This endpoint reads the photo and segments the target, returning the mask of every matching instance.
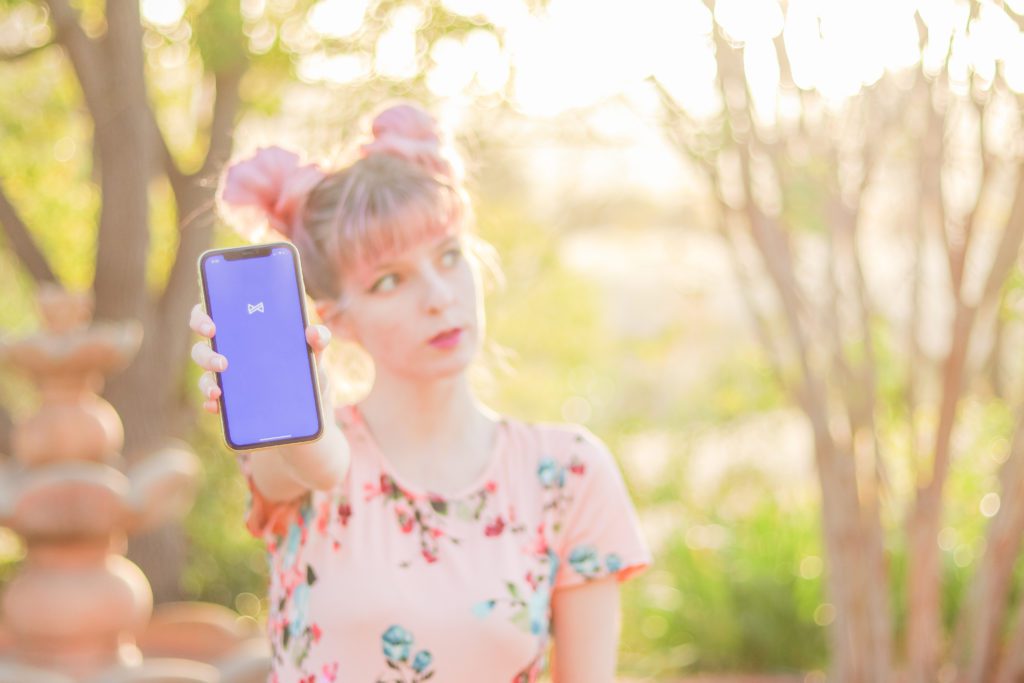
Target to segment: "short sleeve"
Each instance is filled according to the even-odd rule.
[[[641,572],[652,564],[652,556],[640,526],[638,517],[617,463],[605,444],[585,428],[575,428],[569,436],[566,451],[560,458],[566,477],[567,508],[556,533],[559,564],[554,588],[568,587],[613,575],[621,582]]]
[[[311,494],[302,495],[292,500],[276,502],[267,500],[255,484],[251,470],[251,458],[260,456],[259,452],[240,451],[235,454],[249,491],[248,505],[244,514],[244,520],[246,527],[253,536],[265,540],[272,549],[276,546],[277,542],[287,534],[289,525],[297,516],[301,516],[303,505],[310,500]],[[353,413],[352,406],[338,406],[334,412],[335,423],[347,434]],[[344,481],[338,486],[344,486]]]
[[[239,465],[249,490],[249,497],[244,519],[246,527],[252,535],[273,544],[286,533],[289,523],[299,511],[302,501],[301,497],[290,501],[276,502],[268,501],[255,485],[251,471],[250,459],[253,453],[240,451],[237,455]]]

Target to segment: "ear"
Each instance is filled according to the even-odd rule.
[[[328,325],[331,323],[331,319],[337,315],[337,308],[335,303],[331,301],[322,299],[313,301],[314,310],[319,320]]]

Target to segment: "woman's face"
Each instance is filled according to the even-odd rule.
[[[464,245],[458,233],[427,239],[374,266],[364,267],[348,276],[343,284],[348,304],[342,315],[344,335],[359,343],[371,355],[378,373],[383,371],[409,379],[431,379],[454,375],[465,370],[477,352],[482,341],[484,319],[477,271],[464,252]]]

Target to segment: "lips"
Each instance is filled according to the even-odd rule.
[[[436,335],[430,339],[429,343],[435,345],[445,346],[453,344],[457,341],[463,329],[457,327],[455,328],[451,328]]]

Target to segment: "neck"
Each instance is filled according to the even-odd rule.
[[[480,403],[472,393],[465,373],[432,381],[414,382],[385,373],[378,373],[369,394],[359,405],[368,425],[380,441],[391,447],[393,454],[448,448],[455,444],[467,441],[489,428],[495,417],[492,412]],[[394,425],[401,425],[401,429],[395,429]]]

